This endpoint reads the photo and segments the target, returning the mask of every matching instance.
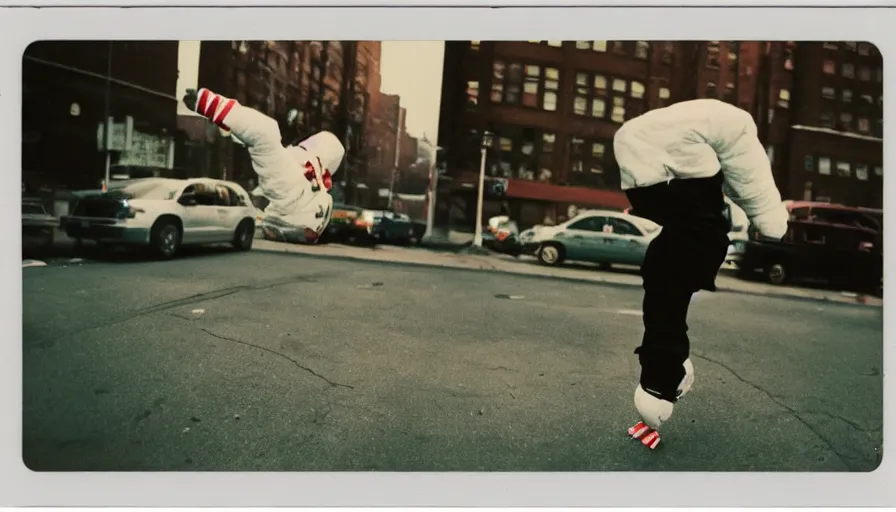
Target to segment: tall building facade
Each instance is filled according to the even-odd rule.
[[[788,198],[833,202],[854,206],[883,208],[883,60],[880,51],[872,44],[865,42],[819,42],[793,44],[788,53],[770,52],[772,76],[788,75],[791,83],[789,90],[781,87],[770,95],[776,102],[777,114],[772,123],[783,137],[772,138],[772,159],[788,170],[782,176],[779,184]]]
[[[175,97],[177,77],[178,43],[173,41],[40,41],[30,45],[23,55],[23,97],[22,112],[23,186],[27,193],[41,189],[58,190],[99,189],[106,172],[106,153],[99,129],[110,116],[115,124],[115,136],[108,156],[112,175],[143,176],[176,174],[172,156],[177,122]],[[125,147],[123,127],[130,128],[129,146]]]

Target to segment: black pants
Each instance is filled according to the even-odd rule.
[[[720,173],[710,178],[677,180],[648,187],[628,190],[627,195],[632,207],[632,214],[649,219],[664,227],[648,248],[641,271],[644,291],[643,316],[645,331],[641,346],[636,350],[642,368],[640,380],[641,386],[656,396],[674,402],[676,397],[676,390],[684,375],[683,363],[689,357],[690,345],[688,334],[687,316],[692,296],[698,290],[715,291],[715,278],[727,254],[729,224],[723,212],[726,207],[722,191],[723,178]]]

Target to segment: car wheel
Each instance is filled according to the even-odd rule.
[[[152,246],[157,256],[163,259],[171,259],[177,252],[180,247],[182,236],[181,230],[178,224],[172,220],[159,220],[152,229],[151,242]]]
[[[557,244],[545,244],[540,247],[538,251],[538,260],[541,264],[549,266],[554,266],[562,263],[564,256],[563,247]]]
[[[253,244],[255,232],[254,223],[250,220],[246,219],[239,224],[234,233],[232,244],[234,248],[240,251],[247,251],[251,249]]]
[[[787,282],[789,275],[786,266],[781,262],[777,262],[768,266],[765,273],[768,280],[771,284],[777,285],[781,285]]]

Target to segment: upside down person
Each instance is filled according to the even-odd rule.
[[[188,90],[183,100],[187,107],[210,120],[221,128],[229,131],[247,147],[262,195],[269,201],[262,224],[262,230],[278,239],[315,243],[329,223],[332,213],[333,199],[329,192],[333,186],[332,177],[339,168],[345,153],[344,146],[332,132],[322,131],[293,146],[283,147],[279,124],[273,119],[256,110],[241,105],[235,100],[203,88],[198,91]]]
[[[641,368],[640,380],[634,395],[635,407],[643,420],[628,431],[651,449],[660,442],[657,427],[670,418],[676,401],[691,389],[694,377],[688,334],[687,316],[692,295],[700,290],[715,291],[715,278],[727,254],[729,224],[724,215],[726,195],[745,212],[756,230],[767,239],[782,239],[788,228],[788,213],[774,181],[768,156],[758,138],[756,125],[748,112],[715,99],[698,99],[650,111],[623,124],[614,137],[614,150],[621,176],[621,185],[632,207],[632,214],[649,219],[662,226],[662,231],[649,245],[641,271],[643,280],[643,321],[645,329],[641,345],[636,350]]]

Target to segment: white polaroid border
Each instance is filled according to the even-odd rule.
[[[62,506],[429,506],[723,506],[870,506],[896,503],[896,457],[885,450],[882,466],[870,473],[652,473],[646,472],[596,473],[35,473],[22,463],[22,293],[17,229],[7,234],[9,247],[3,254],[3,321],[12,337],[0,344],[0,499],[3,505]],[[656,7],[671,4],[705,5],[709,2],[617,0],[612,8],[556,7],[587,2],[554,2],[548,7],[494,9],[455,7],[459,5],[483,6],[484,1],[413,2],[456,6],[439,8],[374,8],[358,6],[412,4],[407,1],[332,1],[317,4],[356,6],[352,10],[332,7],[299,9],[269,7],[217,8],[156,7],[123,9],[98,7],[0,9],[0,133],[4,142],[0,162],[2,180],[0,210],[10,223],[20,218],[21,110],[22,52],[30,42],[43,39],[207,39],[476,40],[679,39],[702,40],[869,40],[878,46],[885,57],[896,56],[896,9],[843,7],[797,8],[784,5],[836,4],[832,2],[763,2],[774,7],[747,8],[742,1],[731,1],[728,8]],[[896,355],[885,321],[884,440],[894,435],[894,380],[890,375]],[[896,163],[890,148],[896,147],[895,131],[885,131],[885,168],[890,172]],[[886,246],[894,246],[894,210],[887,208]],[[161,2],[92,0],[91,5],[157,5]],[[247,4],[243,2],[168,1],[168,4],[217,5]],[[896,67],[884,65],[886,88],[896,83]],[[312,3],[281,0],[263,0],[255,4],[280,6]],[[490,5],[531,6],[537,2],[497,0]],[[895,181],[886,180],[885,198],[894,197]],[[28,5],[72,5],[74,1],[37,2]],[[894,102],[885,104],[885,119],[893,119]],[[862,4],[882,6],[893,2],[873,1]],[[730,421],[738,421],[737,411],[731,411]],[[895,309],[887,300],[885,314]],[[24,5],[13,0],[2,4]]]

